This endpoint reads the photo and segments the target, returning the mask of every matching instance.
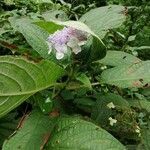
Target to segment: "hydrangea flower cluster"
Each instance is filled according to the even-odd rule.
[[[71,27],[65,27],[61,30],[56,31],[54,34],[49,35],[47,42],[48,46],[49,46],[49,50],[48,54],[50,54],[53,48],[56,52],[56,58],[58,59],[62,59],[64,57],[68,50],[68,47],[72,49],[71,50],[76,54],[79,54],[77,53],[81,52],[81,46],[85,44],[87,40],[88,34],[82,31],[75,29]]]

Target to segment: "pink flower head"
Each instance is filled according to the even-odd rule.
[[[70,47],[72,51],[76,54],[79,54],[77,53],[81,52],[81,46],[84,45],[87,40],[87,33],[81,31],[70,27],[65,27],[61,30],[56,31],[54,34],[49,35],[47,42],[47,43],[49,47],[49,51],[48,53],[50,54],[53,48],[56,52],[56,58],[58,59],[62,59],[65,55],[66,52],[67,54],[67,48]]]

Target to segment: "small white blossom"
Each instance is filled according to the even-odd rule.
[[[51,102],[50,98],[47,98],[45,101],[45,103],[50,103]]]
[[[64,53],[58,52],[56,52],[56,57],[58,60],[63,58],[64,57]]]
[[[136,133],[140,133],[140,130],[138,129],[135,130]]]
[[[72,47],[72,51],[76,54],[79,54],[77,53],[81,52],[81,48],[78,43],[79,43],[79,40],[75,37],[71,37],[73,38],[70,38],[69,42],[67,44],[71,49]]]
[[[103,66],[102,65],[101,70],[103,70],[107,69],[107,66]]]
[[[54,34],[49,35],[47,43],[49,48],[48,54],[50,54],[53,48],[55,51],[57,60],[58,59],[62,59],[65,55],[67,52],[68,46],[75,54],[79,54],[77,53],[81,52],[81,46],[85,44],[87,40],[88,34],[79,30],[69,27],[65,27],[61,30],[56,31]]]
[[[113,126],[116,122],[117,124],[117,120],[112,118],[113,117],[109,117],[110,125]]]
[[[135,132],[138,133],[140,133],[140,127],[138,126],[136,126]]]
[[[107,107],[111,109],[112,107],[114,110],[115,106],[113,102],[111,102],[107,104]]]

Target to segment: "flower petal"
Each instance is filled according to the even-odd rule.
[[[68,43],[67,44],[68,46],[72,48],[77,46],[79,42],[79,40],[75,37],[71,37]]]
[[[75,54],[79,54],[77,53],[81,52],[81,47],[77,45],[77,46],[72,48],[72,50]]]
[[[50,54],[52,50],[52,44],[46,41],[47,45],[48,43],[48,50],[49,48],[48,53],[49,54]]]
[[[62,44],[55,44],[54,47],[55,48],[57,52],[66,53],[67,51],[67,45],[66,44],[60,45]]]
[[[58,52],[56,52],[56,58],[59,60],[63,58],[64,57],[64,53]]]

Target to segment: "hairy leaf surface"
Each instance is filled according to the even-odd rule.
[[[48,61],[41,61],[40,63],[36,63],[28,61],[20,57],[18,57],[4,56],[0,57],[0,117],[4,115],[16,107],[32,95],[37,92],[44,89],[54,85],[55,84],[57,79],[63,74],[63,69],[52,62]]]

